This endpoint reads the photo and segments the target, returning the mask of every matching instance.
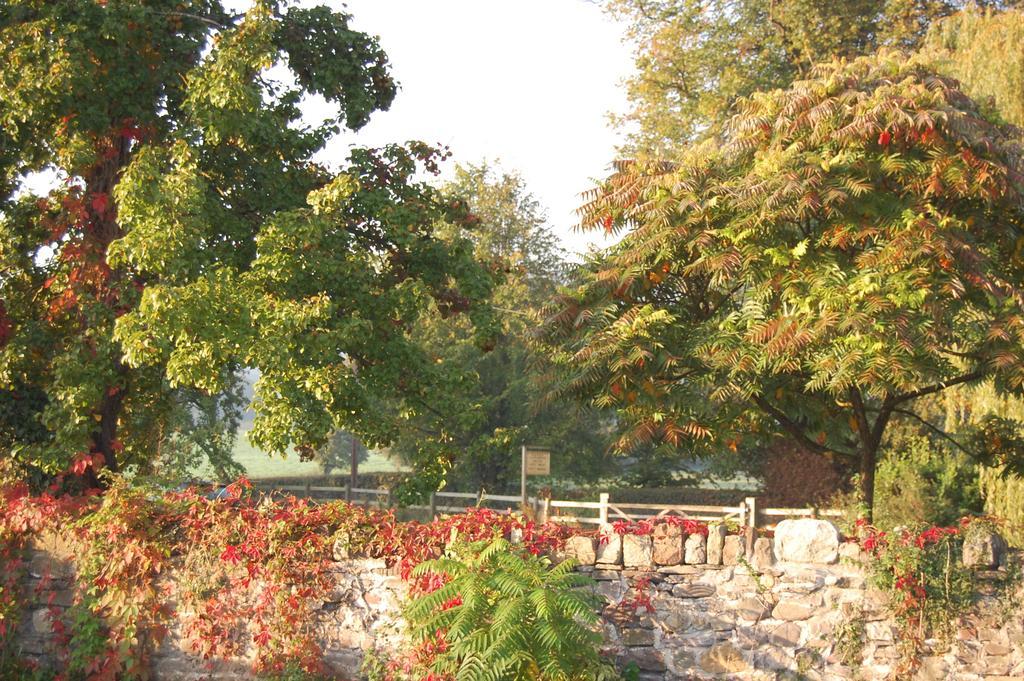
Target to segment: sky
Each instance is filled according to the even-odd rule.
[[[369,124],[356,134],[347,134],[334,141],[325,152],[327,160],[343,162],[350,144],[372,146],[413,139],[448,146],[455,162],[499,161],[502,168],[519,172],[547,212],[550,225],[570,253],[584,252],[589,244],[602,244],[600,235],[574,231],[579,194],[608,173],[620,137],[608,124],[607,113],[627,109],[622,81],[632,70],[631,49],[621,41],[624,29],[592,2],[571,0],[350,0],[344,5],[353,17],[353,28],[378,36],[401,88],[390,111],[376,113]],[[340,10],[344,4],[336,0],[328,3]]]

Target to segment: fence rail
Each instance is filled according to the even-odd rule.
[[[410,505],[403,508],[426,512],[431,519],[439,513],[460,513],[471,507],[499,504],[530,508],[538,520],[569,524],[602,526],[618,520],[633,522],[660,518],[671,515],[707,522],[728,522],[737,524],[745,536],[748,553],[752,548],[758,530],[774,530],[778,521],[787,518],[831,518],[844,516],[842,511],[832,509],[804,508],[760,508],[756,497],[748,497],[735,506],[612,502],[608,493],[600,493],[597,501],[576,501],[506,495],[447,491],[433,492],[427,505]],[[354,504],[381,509],[395,506],[391,491],[385,488],[371,489],[345,486],[339,487],[296,485],[265,487],[256,481],[256,486],[270,493],[288,493],[299,494],[315,499],[345,500]]]

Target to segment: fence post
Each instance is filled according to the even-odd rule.
[[[542,524],[548,522],[549,517],[550,505],[550,497],[544,497],[541,508],[541,514],[540,521]]]
[[[436,518],[437,510],[437,502],[436,491],[431,491],[429,499],[429,516],[430,522]]]
[[[304,489],[305,497],[309,500],[311,493],[311,489],[312,483],[308,478],[304,485]]]
[[[392,492],[390,488],[387,489],[386,500],[386,506],[387,508],[391,508],[393,503],[392,494]]]
[[[599,498],[600,507],[599,510],[599,520],[602,526],[608,524],[608,517],[609,493],[600,493]]]
[[[755,538],[758,519],[757,514],[756,497],[747,497],[745,501],[747,508],[748,516],[748,520],[746,524],[746,554],[749,558],[753,553],[753,547]]]
[[[351,503],[352,495],[350,486],[346,483],[344,486],[344,490],[343,494],[345,502]]]

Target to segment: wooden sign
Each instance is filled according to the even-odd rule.
[[[537,449],[524,449],[524,468],[526,475],[537,476],[543,476],[550,475],[550,451]]]

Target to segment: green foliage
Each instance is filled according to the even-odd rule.
[[[350,433],[343,431],[336,431],[329,439],[327,443],[319,448],[314,455],[314,459],[320,466],[324,474],[328,475],[336,469],[344,473],[350,470],[353,448],[355,448],[355,452],[357,464],[367,461],[369,451],[358,439]]]
[[[936,23],[929,32],[922,51],[939,70],[962,81],[966,92],[973,98],[985,104],[1009,123],[1024,127],[1024,55],[1019,48],[1024,41],[1024,11],[985,12],[972,8]]]
[[[885,46],[909,50],[918,47],[932,21],[952,14],[969,3],[958,0],[847,0],[839,4],[829,0],[756,0],[697,2],[690,0],[604,0],[606,9],[629,24],[628,37],[635,46],[636,74],[627,83],[631,111],[617,119],[619,126],[629,131],[627,153],[676,155],[695,139],[720,134],[737,101],[759,91],[788,87],[811,74],[814,64],[837,57],[852,58],[870,54]],[[1017,3],[983,0],[981,6],[999,8]]]
[[[161,441],[153,460],[139,466],[139,472],[154,475],[167,483],[180,483],[191,478],[196,470],[208,470],[217,481],[226,482],[233,480],[245,473],[244,467],[233,458],[239,428],[247,402],[244,392],[244,384],[239,374],[233,372],[224,382],[225,388],[220,392],[209,394],[190,388],[179,388],[173,391],[174,407],[156,425],[164,431],[153,435]]]
[[[1024,311],[1014,292],[1024,281],[1024,265],[1017,248],[1024,240],[1024,167],[1015,130],[991,123],[956,84],[902,54],[886,52],[876,57],[824,65],[792,88],[758,94],[743,102],[719,145],[695,145],[679,164],[624,162],[582,209],[584,227],[628,231],[619,244],[585,265],[582,283],[553,305],[545,333],[553,359],[563,370],[559,391],[580,396],[602,408],[617,408],[626,429],[618,444],[625,449],[650,441],[670,443],[683,453],[702,452],[738,456],[782,436],[811,451],[840,460],[862,474],[865,501],[871,507],[875,456],[892,419],[920,419],[913,410],[917,399],[992,376],[1000,394],[1020,394],[1024,380],[1024,348],[1019,330]]]
[[[435,574],[448,581],[438,589],[415,599],[405,610],[414,641],[419,644],[444,639],[429,667],[431,671],[457,679],[518,679],[557,680],[614,678],[613,670],[600,658],[597,649],[602,638],[597,630],[596,598],[584,588],[592,584],[587,577],[574,573],[571,561],[551,567],[549,560],[517,551],[504,539],[464,546],[464,555],[423,562],[413,571],[416,576]]]
[[[986,383],[972,388],[953,391],[945,396],[946,419],[953,429],[965,432],[974,438],[980,434],[975,425],[989,423],[993,417],[1005,422],[1019,423],[1024,416],[1024,402],[1018,398],[999,394],[992,384]],[[983,465],[979,471],[979,487],[984,500],[984,512],[1004,520],[1006,524],[998,530],[1012,545],[1019,546],[1024,545],[1024,485],[1020,473],[996,461],[995,465]],[[1022,450],[1018,447],[1012,460],[1019,461]],[[1011,442],[1018,436],[1015,432]]]
[[[459,167],[445,190],[467,202],[474,223],[473,244],[476,256],[505,270],[505,280],[493,291],[493,305],[502,319],[493,347],[482,348],[474,341],[472,326],[462,317],[422,316],[415,331],[439,369],[454,376],[458,386],[447,401],[426,405],[420,418],[412,419],[393,449],[401,458],[412,461],[426,434],[435,436],[458,465],[439,465],[436,476],[419,476],[406,491],[427,491],[443,480],[454,489],[484,489],[496,493],[518,491],[520,447],[525,444],[551,446],[556,453],[552,461],[554,475],[581,478],[607,469],[610,417],[565,399],[544,403],[543,367],[529,339],[539,321],[539,311],[565,277],[566,264],[556,237],[546,225],[543,211],[518,174],[485,163]]]
[[[984,499],[984,508],[987,513],[1005,520],[1006,524],[1000,531],[1011,545],[1019,548],[1024,546],[1024,478],[1017,476],[1004,476],[1000,469],[984,468],[979,473],[980,488]]]
[[[911,525],[954,525],[961,517],[983,510],[978,478],[979,465],[964,453],[918,435],[889,446],[879,462],[876,479],[875,524],[883,528]]]
[[[313,158],[342,127],[357,128],[391,103],[397,89],[377,40],[349,27],[351,16],[325,7],[298,8],[273,0],[256,0],[244,14],[231,15],[218,0],[126,0],[115,2],[13,0],[0,9],[0,301],[0,386],[17,386],[17,394],[0,393],[0,433],[19,460],[56,474],[82,453],[116,471],[151,473],[159,442],[172,449],[162,466],[173,468],[202,455],[223,472],[233,469],[226,457],[233,417],[216,424],[208,417],[234,410],[231,374],[240,367],[260,370],[252,443],[276,454],[294,447],[308,456],[337,429],[351,430],[372,446],[388,444],[405,420],[425,417],[426,405],[444,404],[457,388],[455,376],[438,368],[413,333],[422,316],[467,314],[475,342],[489,344],[496,328],[486,301],[498,273],[475,260],[465,207],[423,181],[423,173],[437,173],[441,156],[423,144],[354,150],[341,168],[323,166]],[[303,121],[299,103],[319,95],[334,109],[323,122]],[[59,179],[51,190],[35,195],[20,181],[47,168]],[[436,441],[425,437],[421,464],[435,464]]]

